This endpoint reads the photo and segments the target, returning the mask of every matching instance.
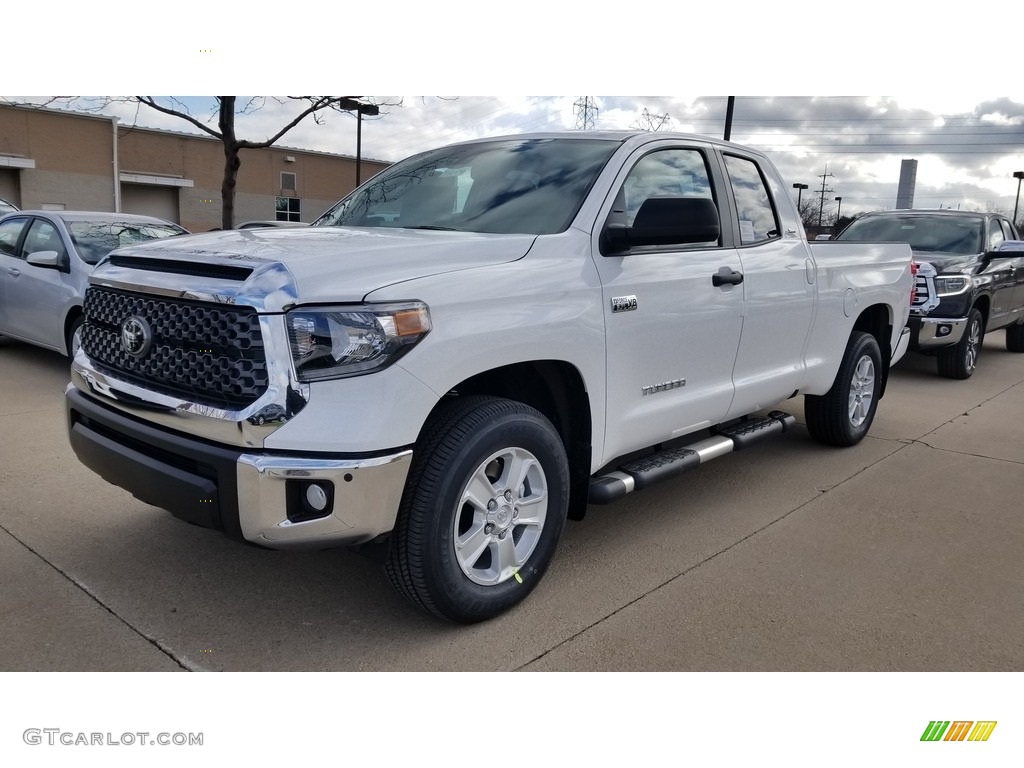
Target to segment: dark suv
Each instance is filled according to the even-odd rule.
[[[849,241],[898,241],[910,243],[919,266],[917,292],[911,315],[911,350],[937,356],[938,374],[955,379],[968,379],[974,371],[984,335],[988,331],[1006,327],[1006,349],[1024,353],[1024,243],[1019,242],[1019,234],[1008,218],[1000,214],[947,210],[925,210],[909,209],[867,213],[849,224],[835,239]]]

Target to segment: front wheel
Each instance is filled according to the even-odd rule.
[[[73,361],[78,350],[81,346],[84,321],[83,317],[80,315],[73,320],[69,326],[65,340],[67,353],[68,358]]]
[[[984,339],[984,322],[981,312],[973,307],[969,314],[966,328],[962,337],[956,345],[940,350],[937,357],[937,369],[939,374],[947,378],[964,380],[970,378],[975,371],[978,357]]]
[[[869,430],[875,414],[882,381],[881,353],[877,341],[872,335],[855,331],[850,338],[835,380],[831,388],[824,396],[805,395],[805,416],[809,432],[817,441],[836,446],[851,446],[861,441]]]
[[[532,591],[551,561],[566,518],[569,492],[568,462],[563,444],[552,424],[537,410],[519,402],[487,397],[460,397],[443,406],[431,420],[419,440],[384,569],[394,587],[417,606],[439,617],[468,624],[493,617],[518,603]]]

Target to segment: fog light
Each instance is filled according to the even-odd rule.
[[[936,335],[939,337],[949,336],[952,331],[952,326],[943,324],[938,326],[937,333]]]
[[[311,484],[307,487],[305,496],[308,504],[312,509],[318,512],[322,512],[326,509],[328,502],[328,498],[327,493],[324,488],[317,484]]]
[[[287,519],[294,523],[318,519],[329,516],[333,511],[334,486],[330,481],[320,480],[313,481],[303,480],[287,480],[286,487]]]

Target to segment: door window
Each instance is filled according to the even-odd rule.
[[[26,218],[16,218],[0,223],[0,253],[11,256],[16,256],[18,240],[26,221]]]
[[[996,251],[1005,239],[1004,234],[1002,230],[998,219],[993,219],[989,221],[987,237],[987,251]]]
[[[23,243],[22,252],[24,257],[42,251],[56,251],[62,263],[66,255],[66,250],[61,237],[55,226],[49,222],[41,219],[35,219],[31,225]]]
[[[778,238],[780,234],[780,229],[774,208],[761,172],[755,162],[748,158],[726,155],[725,160],[737,211],[740,229],[740,241],[743,246]]]

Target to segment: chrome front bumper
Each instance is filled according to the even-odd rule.
[[[915,344],[918,349],[935,349],[955,345],[960,341],[966,329],[968,318],[912,318],[912,324],[915,328]]]
[[[215,443],[149,423],[105,405],[69,384],[65,392],[70,444],[81,462],[108,481],[127,490],[139,500],[167,510],[179,518],[198,525],[222,531],[227,536],[275,549],[347,546],[368,542],[393,529],[412,458],[412,449],[397,449],[367,456],[290,454],[282,452],[258,452]],[[311,483],[327,490],[328,505],[312,520],[302,500]]]
[[[239,520],[243,536],[248,541],[275,549],[296,548],[314,548],[357,544],[369,541],[393,529],[412,455],[411,449],[375,458],[333,460],[242,455],[237,460]],[[289,480],[304,487],[310,484],[328,484],[333,490],[333,508],[329,516],[294,523],[287,518]]]

